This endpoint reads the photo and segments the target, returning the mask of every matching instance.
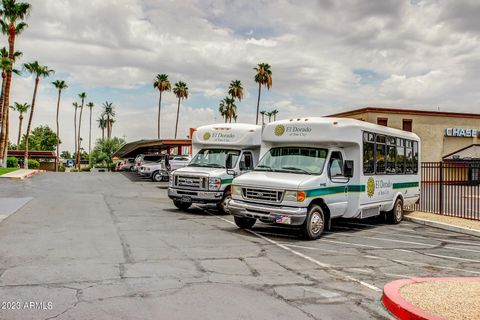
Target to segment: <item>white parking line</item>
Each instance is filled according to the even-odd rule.
[[[473,262],[480,263],[480,260],[478,260],[462,258],[451,256],[442,255],[427,253],[424,252],[420,253],[413,251],[405,249],[394,249],[395,251],[399,251],[411,253],[421,254],[430,256],[435,257],[449,259],[457,260],[462,261]]]
[[[303,254],[284,245],[280,243],[266,237],[252,230],[245,229],[245,231],[249,232],[260,238],[285,250],[304,259],[313,263],[323,268],[329,269],[331,271],[337,274],[345,279],[362,285],[368,288],[377,292],[382,292],[381,289],[371,284],[367,283],[363,281],[350,276],[340,271],[336,270],[328,264],[323,263],[307,255]],[[230,224],[235,225],[235,223],[227,219],[218,216],[211,213],[211,215],[226,222]]]

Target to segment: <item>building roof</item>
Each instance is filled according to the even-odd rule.
[[[480,119],[480,114],[466,113],[449,112],[437,111],[428,111],[408,109],[389,108],[375,107],[363,107],[365,108],[356,109],[344,112],[333,114],[326,117],[347,117],[360,114],[367,113],[375,113],[398,114],[414,115],[431,116],[445,117],[464,118],[469,118]]]
[[[190,146],[191,144],[191,139],[151,139],[149,140],[140,140],[131,142],[126,144],[114,153],[113,157],[120,158],[133,158],[140,154],[159,153],[165,150],[169,149],[173,147]]]
[[[28,154],[29,158],[36,159],[55,159],[56,155],[55,151],[28,151]],[[8,150],[7,156],[19,157],[24,157],[25,153],[25,150]]]
[[[480,160],[480,144],[472,144],[472,145],[462,148],[456,151],[446,155],[442,158],[445,160]]]

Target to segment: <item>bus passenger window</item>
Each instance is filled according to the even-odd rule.
[[[406,140],[398,138],[397,140],[396,157],[396,173],[399,174],[403,174],[405,171],[405,148],[404,141]]]
[[[375,152],[376,158],[376,173],[379,174],[383,174],[385,173],[386,165],[386,140],[385,136],[377,135],[376,144],[376,154]]]
[[[419,142],[415,141],[413,143],[413,173],[416,174],[418,173],[418,162],[419,156],[418,158],[419,152],[418,143]]]
[[[405,173],[408,174],[412,174],[413,172],[413,156],[412,141],[410,140],[406,140],[406,146],[405,151],[406,149],[405,157],[405,161],[406,165],[405,168]]]
[[[375,141],[375,137],[373,133],[364,132],[363,153],[363,170],[364,174],[373,174],[375,171],[375,161],[374,157]]]

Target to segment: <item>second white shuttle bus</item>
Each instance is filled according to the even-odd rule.
[[[420,196],[420,178],[419,174],[420,140],[416,134],[352,119],[338,118],[304,118],[274,122],[266,125],[262,134],[261,159],[254,170],[234,179],[232,187],[232,199],[228,203],[228,208],[239,228],[252,228],[257,219],[263,222],[300,226],[303,235],[308,239],[317,239],[333,218],[368,218],[386,212],[388,221],[392,223],[398,223],[402,220],[404,206],[418,201]]]

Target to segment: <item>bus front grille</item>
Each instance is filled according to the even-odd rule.
[[[181,187],[185,187],[195,189],[206,189],[206,178],[189,176],[175,176],[175,186]]]
[[[258,189],[254,188],[242,188],[242,194],[245,199],[253,200],[257,200],[271,202],[281,202],[283,195],[283,191],[275,190]]]

